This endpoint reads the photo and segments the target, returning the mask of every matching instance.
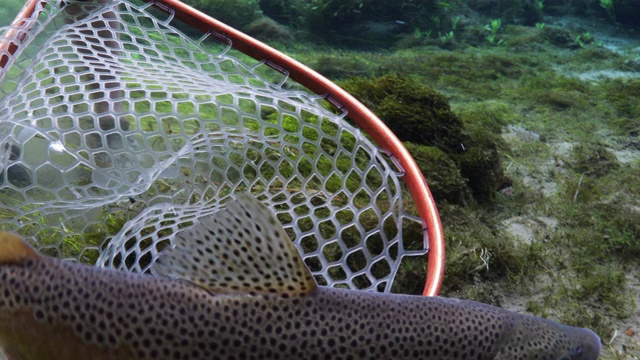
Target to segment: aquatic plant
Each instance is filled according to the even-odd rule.
[[[544,29],[545,25],[545,23],[537,23],[535,24],[537,29],[542,30]]]
[[[414,31],[414,37],[416,40],[420,40],[427,39],[431,36],[432,31],[430,30],[421,31],[421,29],[420,28],[416,28]]]
[[[611,21],[615,23],[616,21],[615,13],[614,9],[613,0],[600,0],[600,6],[604,8],[606,10],[607,14],[611,20]]]
[[[578,46],[582,48],[583,47],[587,44],[589,44],[593,43],[594,39],[593,35],[589,32],[584,32],[586,33],[578,34],[575,39],[575,42]]]
[[[486,38],[490,43],[495,44],[501,44],[503,40],[502,39],[496,42],[496,40],[497,34],[500,29],[501,25],[501,19],[494,19],[488,24],[484,26],[484,29],[490,32],[490,33]]]
[[[543,39],[556,46],[560,47],[575,48],[577,44],[575,41],[576,35],[569,30],[562,27],[555,26],[551,25],[547,25],[542,29],[541,34]]]
[[[439,38],[442,44],[444,45],[453,41],[454,37],[454,32],[452,31],[447,32],[449,33],[439,34]]]
[[[456,30],[458,25],[461,18],[460,16],[456,16],[451,18],[451,22],[452,30]]]

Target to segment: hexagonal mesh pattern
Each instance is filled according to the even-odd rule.
[[[308,93],[271,84],[262,73],[230,55],[195,41],[143,9],[125,1],[111,1],[103,5],[76,4],[61,10],[53,6],[53,1],[45,6],[31,34],[30,45],[12,57],[0,81],[0,228],[29,236],[39,250],[51,255],[125,270],[145,272],[178,232],[191,226],[204,216],[213,216],[232,193],[249,191],[274,210],[321,285],[388,290],[402,256],[425,254],[424,248],[409,250],[402,240],[405,225],[420,226],[418,220],[405,213],[398,169],[361,132],[322,106],[318,99]]]

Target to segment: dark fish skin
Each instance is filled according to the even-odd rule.
[[[410,296],[318,287],[307,294],[289,296],[278,294],[255,295],[235,294],[216,295],[188,282],[140,274],[134,274],[64,262],[51,258],[28,253],[21,258],[3,262],[0,253],[0,344],[11,359],[270,359],[522,359],[597,359],[600,351],[600,340],[593,332],[475,302],[437,297]]]

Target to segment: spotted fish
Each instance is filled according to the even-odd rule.
[[[173,247],[165,250],[153,266],[154,275],[128,273],[65,262],[40,255],[16,235],[0,232],[0,345],[11,359],[365,359],[518,359],[589,360],[599,358],[600,340],[593,332],[471,301],[443,298],[378,293],[317,286],[312,276],[276,218],[266,207],[250,196],[241,194],[221,211],[178,236]]]

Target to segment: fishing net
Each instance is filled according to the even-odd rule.
[[[247,60],[209,37],[194,39],[175,29],[171,19],[127,1],[75,2],[64,4],[51,0],[37,3],[36,16],[29,18],[28,30],[15,26],[2,29],[5,38],[25,45],[12,52],[6,44],[0,53],[5,65],[0,80],[0,228],[27,236],[39,250],[51,256],[130,271],[146,272],[177,233],[194,225],[202,217],[213,216],[233,193],[250,192],[273,210],[321,285],[389,291],[402,257],[425,254],[421,220],[404,210],[412,199],[403,194],[402,169],[362,132],[326,106],[326,101],[261,64]],[[408,240],[407,228],[421,235]]]

